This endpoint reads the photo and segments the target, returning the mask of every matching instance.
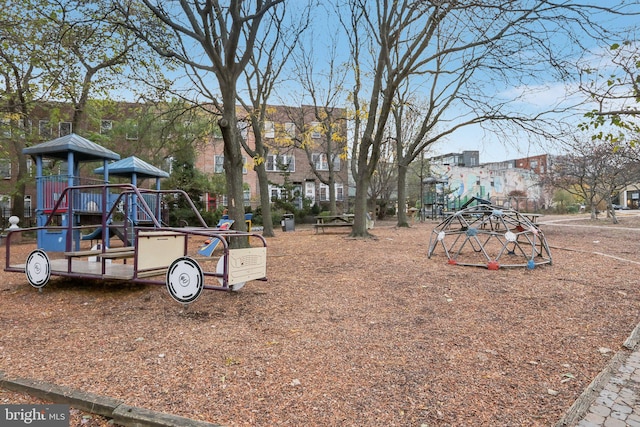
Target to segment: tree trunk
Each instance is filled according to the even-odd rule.
[[[234,222],[234,229],[238,231],[246,231],[246,225],[244,217],[243,163],[239,132],[237,126],[237,120],[235,106],[235,91],[230,89],[229,93],[222,93],[224,108],[219,124],[222,133],[224,144],[224,163],[226,178],[229,216]]]
[[[409,227],[407,218],[406,205],[406,180],[408,169],[407,165],[402,164],[398,164],[397,189],[397,199],[398,203],[397,218],[397,227]]]
[[[353,237],[370,237],[367,228],[367,200],[368,190],[370,183],[370,178],[365,174],[361,174],[356,177],[356,193],[354,203],[354,223],[351,235]]]

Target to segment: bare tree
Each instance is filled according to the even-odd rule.
[[[583,200],[590,210],[592,220],[597,218],[599,205],[604,203],[615,224],[617,220],[612,205],[612,198],[627,186],[640,180],[640,166],[638,166],[638,151],[630,147],[616,149],[609,143],[588,138],[576,139],[571,146],[571,152],[558,158],[554,163],[554,167],[545,178],[555,187],[563,190]]]
[[[263,19],[266,14],[278,7],[284,0],[257,0],[253,2],[245,2],[241,0],[208,0],[182,1],[178,3],[149,0],[140,0],[145,10],[140,10],[138,2],[118,1],[119,9],[127,20],[126,25],[159,54],[183,64],[196,90],[196,97],[202,97],[214,107],[212,114],[217,115],[224,142],[224,162],[230,218],[234,219],[238,230],[245,230],[244,205],[242,138],[238,125],[236,106],[238,98],[238,81],[253,56]],[[212,87],[211,75],[217,84]],[[146,14],[146,10],[152,14],[151,20]]]
[[[585,49],[583,41],[595,37],[604,37],[608,30],[599,24],[601,15],[607,13],[625,13],[625,5],[608,7],[542,0],[501,1],[472,3],[454,1],[384,0],[371,1],[345,0],[340,10],[340,18],[349,37],[354,74],[353,100],[355,138],[352,154],[352,168],[356,183],[355,220],[352,235],[366,236],[366,194],[380,154],[388,123],[399,88],[409,80],[415,90],[424,90],[430,100],[422,122],[422,132],[413,154],[418,155],[425,147],[464,126],[499,121],[509,122],[522,129],[544,133],[544,127],[538,126],[540,114],[523,113],[516,103],[522,94],[508,96],[494,89],[499,84],[512,88],[539,80],[541,75],[566,78],[570,55]],[[558,39],[563,39],[562,46],[555,44]]]
[[[338,64],[337,43],[334,37],[329,34],[329,45],[325,48],[312,45],[302,46],[294,57],[295,66],[294,77],[300,86],[300,91],[296,96],[302,101],[293,108],[288,109],[290,118],[297,128],[295,143],[296,147],[304,150],[312,172],[319,181],[328,187],[330,213],[337,213],[336,174],[346,164],[347,152],[347,139],[344,131],[346,118],[344,109],[338,107],[342,100],[346,70]],[[319,65],[315,59],[319,56],[315,54],[316,49],[326,50],[323,63]],[[313,33],[310,38],[318,40]],[[313,135],[321,137],[313,139]],[[310,122],[315,124],[310,127]]]

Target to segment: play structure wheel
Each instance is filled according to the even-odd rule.
[[[216,270],[216,273],[221,274],[223,274],[226,256],[223,256],[218,259]],[[247,282],[240,282],[242,283],[237,283],[229,286],[230,291],[237,291],[241,289],[245,284]],[[220,284],[224,286],[224,283],[223,278],[219,277],[218,280]]]
[[[27,259],[25,270],[28,282],[35,288],[41,288],[47,284],[50,278],[51,270],[49,259],[45,252],[39,249],[36,249],[30,253]]]
[[[200,295],[204,286],[204,276],[200,265],[194,260],[188,257],[182,257],[173,261],[167,270],[166,279],[166,285],[169,292],[173,299],[180,303],[187,304],[195,301]]]

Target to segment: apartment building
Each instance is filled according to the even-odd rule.
[[[150,106],[141,104],[108,102],[91,109],[75,130],[72,120],[73,110],[71,104],[45,103],[36,106],[26,128],[19,127],[11,116],[0,113],[0,139],[3,149],[0,155],[0,219],[12,215],[11,195],[16,185],[20,147],[50,140],[72,133],[77,133],[126,157],[134,155],[170,172],[172,155],[159,143],[159,139],[192,138],[197,151],[196,168],[206,174],[222,174],[224,157],[223,143],[219,130],[211,127],[213,120],[200,114],[199,118],[167,113],[170,106]],[[347,199],[348,168],[343,154],[346,148],[346,124],[343,110],[335,110],[335,119],[317,119],[312,109],[305,107],[279,107],[269,107],[269,120],[264,122],[263,136],[270,153],[263,159],[256,159],[245,153],[244,181],[246,185],[245,204],[254,208],[259,205],[259,190],[257,174],[254,170],[255,161],[264,161],[269,179],[269,193],[272,199],[282,198],[285,191],[291,193],[292,201],[301,208],[305,197],[311,204],[329,202],[329,190],[326,184],[330,167],[334,172],[336,194],[339,205]],[[36,206],[34,181],[28,180],[24,198],[26,218],[32,217],[32,207]],[[238,125],[250,149],[255,147],[255,136],[247,122],[243,121]],[[227,203],[225,195],[203,195],[203,199],[215,201],[205,206],[213,208]],[[66,168],[63,162],[46,164],[54,174]],[[31,159],[26,158],[27,177],[34,177],[35,167]],[[199,120],[207,126],[190,133],[195,127],[195,120]],[[93,168],[89,165],[80,173],[91,175]],[[246,117],[245,113],[239,107],[239,118]],[[326,132],[327,126],[331,126],[331,132]]]

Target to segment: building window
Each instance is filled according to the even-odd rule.
[[[72,123],[70,122],[60,122],[59,125],[59,135],[60,137],[68,135],[72,133]]]
[[[282,188],[277,186],[271,185],[268,186],[269,190],[270,200],[273,201],[280,199],[282,194]]]
[[[329,186],[321,183],[319,187],[320,197],[320,201],[329,201],[330,197],[329,196]],[[344,201],[344,188],[342,183],[335,183],[334,185],[336,196],[336,201]]]
[[[50,138],[51,136],[51,128],[49,120],[40,120],[39,123],[39,135],[44,138]]]
[[[316,138],[321,138],[321,126],[320,122],[315,122],[315,121],[310,123],[311,138],[318,139]]]
[[[112,131],[113,127],[113,121],[109,120],[101,120],[100,129],[100,134],[108,134]]]
[[[244,206],[250,206],[251,202],[251,193],[249,189],[245,189],[243,193],[244,199]]]
[[[171,174],[173,171],[173,164],[175,159],[171,156],[167,156],[169,157],[164,158],[163,164],[164,162],[163,168],[167,173]]]
[[[8,159],[0,159],[0,176],[1,178],[6,180],[11,179],[11,161]]]
[[[11,197],[7,195],[0,195],[0,213],[2,217],[7,218],[11,216]]]
[[[10,138],[12,135],[11,124],[11,120],[7,118],[2,118],[4,119],[0,119],[0,135],[5,138]]]
[[[214,173],[224,173],[224,156],[220,155],[215,155],[214,158]]]
[[[291,138],[294,138],[296,135],[296,128],[295,123],[291,122],[288,122],[284,123],[284,130],[287,136]]]
[[[127,124],[126,140],[137,140],[138,138],[138,124],[133,122],[131,122]]]
[[[29,218],[32,217],[32,200],[30,195],[26,195],[25,197],[24,195],[24,214],[25,218]]]
[[[264,124],[264,137],[269,138],[275,138],[275,123],[272,121],[265,121]]]
[[[290,155],[268,155],[266,161],[266,170],[270,172],[281,172],[285,171],[290,172],[295,172],[295,157]]]
[[[224,156],[222,155],[215,155],[214,158],[214,173],[224,173]],[[248,173],[247,166],[247,160],[246,156],[242,156],[243,168],[242,170],[244,175]]]
[[[246,139],[248,135],[249,124],[245,122],[241,121],[238,121],[237,123],[237,127],[240,132],[241,137],[246,140]]]
[[[327,157],[325,153],[313,153],[312,156],[312,161],[314,165],[314,168],[319,171],[325,171],[329,170],[328,164]]]

